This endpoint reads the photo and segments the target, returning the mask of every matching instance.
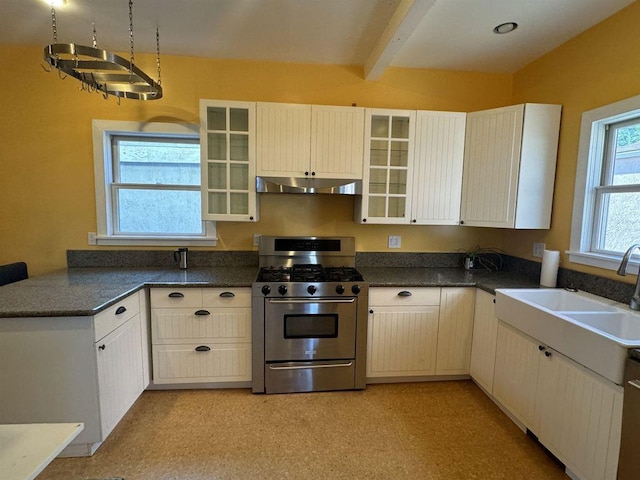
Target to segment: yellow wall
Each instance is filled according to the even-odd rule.
[[[42,46],[30,48],[0,47],[0,57],[13,68],[0,70],[0,89],[2,96],[0,127],[0,264],[21,260],[27,261],[31,275],[66,267],[66,249],[88,249],[87,232],[96,231],[91,124],[91,119],[198,122],[198,102],[200,98],[345,105],[372,107],[469,111],[510,104],[512,92],[512,76],[408,69],[390,69],[379,82],[365,82],[361,67],[208,60],[199,58],[162,56],[163,99],[150,102],[123,100],[119,106],[113,98],[104,101],[100,95],[77,91],[80,83],[73,79],[59,80],[56,72],[46,73],[41,68]],[[493,229],[442,227],[357,225],[353,221],[353,198],[321,196],[282,196],[260,194],[261,220],[256,224],[218,223],[219,250],[252,250],[252,234],[356,235],[359,251],[386,251],[387,235],[402,235],[402,251],[452,251],[472,248],[477,245],[499,247],[500,238]],[[154,58],[137,54],[138,65],[146,71],[154,72]]]
[[[640,37],[637,26],[640,22],[640,3],[636,2],[617,14],[587,31],[514,74],[514,92],[513,103],[529,102],[558,103],[563,105],[558,159],[551,230],[547,231],[526,231],[512,232],[504,248],[510,254],[525,258],[531,258],[533,241],[546,242],[547,248],[561,251],[561,266],[629,282],[636,281],[633,277],[619,277],[612,271],[592,268],[569,262],[565,251],[569,249],[576,165],[582,112],[640,94],[640,63],[638,55],[640,48]]]
[[[65,267],[67,249],[88,249],[87,232],[96,230],[91,129],[91,119],[197,122],[199,98],[348,105],[371,107],[471,111],[523,102],[562,103],[563,111],[552,224],[550,231],[525,231],[456,227],[358,225],[353,222],[353,197],[260,195],[261,221],[254,224],[218,223],[219,243],[217,250],[252,250],[252,234],[355,235],[358,251],[387,251],[387,235],[402,235],[402,251],[453,251],[480,246],[501,248],[513,255],[531,259],[532,242],[541,241],[562,252],[569,248],[572,202],[581,115],[584,111],[640,93],[640,62],[636,61],[640,43],[637,27],[640,22],[640,6],[637,2],[511,76],[444,71],[390,68],[378,82],[364,82],[362,67],[209,60],[199,58],[162,56],[162,75],[165,98],[151,102],[103,100],[99,95],[79,92],[75,79],[59,80],[55,72],[47,74],[41,68],[42,45],[31,48],[0,47],[0,57],[11,67],[0,70],[1,112],[0,121],[0,264],[25,259],[32,275]],[[614,278],[614,272],[570,264],[563,252],[562,266]],[[153,57],[136,55],[140,67],[152,73],[155,67]]]

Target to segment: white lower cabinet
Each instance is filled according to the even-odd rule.
[[[397,380],[408,377],[424,377],[438,375],[455,375],[468,374],[473,314],[473,288],[443,288],[417,287],[398,288],[392,287],[374,287],[369,290],[369,303],[367,365],[367,378],[369,382]]]
[[[494,376],[498,321],[495,315],[495,296],[487,292],[477,289],[475,297],[475,304],[473,326],[473,336],[471,352],[470,370],[470,374],[474,381],[476,382],[490,394],[493,394],[493,388]]]
[[[0,383],[0,423],[32,423],[83,422],[85,427],[60,456],[90,456],[100,446],[145,388],[145,360],[148,356],[148,347],[145,343],[146,315],[140,311],[140,301],[145,292],[137,292],[92,317],[72,317],[4,318],[0,320]]]
[[[623,389],[578,364],[570,359],[503,323],[499,323],[498,331],[493,395],[504,407],[537,436],[542,444],[564,463],[573,476],[582,480],[614,480],[616,476],[620,438]]]
[[[168,384],[217,384],[221,386],[229,382],[251,382],[251,292],[249,288],[224,289],[220,288],[153,288],[151,292],[151,311],[153,366],[153,383],[157,385]]]
[[[142,355],[140,351],[141,339],[141,325],[140,316],[138,314],[95,344],[97,363],[99,399],[100,407],[101,426],[103,432],[111,432],[143,390],[143,376]]]
[[[469,373],[473,326],[475,288],[442,288],[441,292],[437,347],[436,375],[468,375]]]

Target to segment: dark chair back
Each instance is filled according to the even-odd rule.
[[[15,282],[29,278],[28,276],[27,266],[25,262],[18,262],[14,263],[0,266],[0,286]]]

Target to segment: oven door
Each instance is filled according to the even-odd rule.
[[[274,298],[266,300],[265,311],[265,361],[270,362],[349,359],[355,358],[356,319],[357,298],[334,298],[317,299],[295,298]]]

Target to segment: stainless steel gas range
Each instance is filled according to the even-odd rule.
[[[264,237],[260,239],[259,253],[260,271],[252,287],[253,382],[252,387],[254,393],[281,393],[361,389],[365,389],[368,292],[368,285],[355,268],[355,239],[351,237]]]

